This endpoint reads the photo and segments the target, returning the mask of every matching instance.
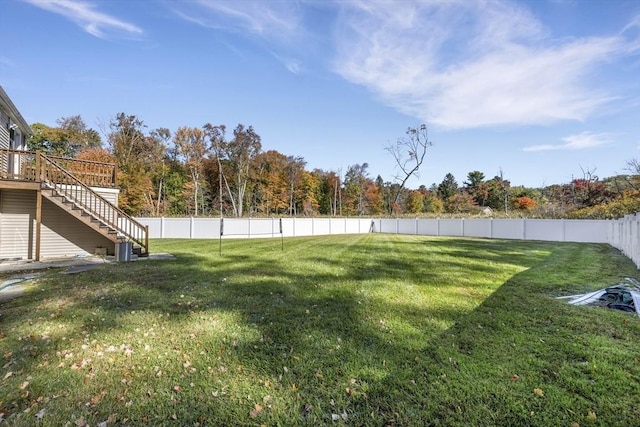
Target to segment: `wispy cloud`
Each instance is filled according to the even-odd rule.
[[[590,79],[599,65],[616,59],[637,49],[637,40],[628,40],[623,32],[609,36],[558,40],[552,38],[547,28],[526,8],[510,1],[494,0],[427,0],[416,2],[398,2],[353,0],[341,2],[342,16],[336,41],[338,51],[334,67],[336,72],[349,81],[366,86],[380,97],[382,101],[407,114],[436,125],[449,128],[468,128],[497,125],[545,124],[560,120],[584,120],[615,97],[604,89],[596,89]]]
[[[558,144],[549,144],[537,145],[526,147],[522,150],[531,152],[538,151],[569,150],[578,150],[596,147],[609,144],[612,142],[612,135],[608,133],[601,133],[597,134],[590,132],[581,132],[583,133],[568,136],[563,138],[564,143]]]
[[[78,0],[24,0],[24,1],[47,11],[58,14],[73,22],[87,32],[92,35],[99,38],[106,38],[117,35],[138,36],[143,34],[143,30],[134,24],[121,20],[113,16],[98,11],[95,5],[89,2]]]
[[[246,0],[242,1],[228,0],[193,0],[195,1],[167,3],[169,8],[180,18],[204,27],[243,35],[249,38],[257,38],[266,44],[269,51],[286,69],[295,74],[300,73],[303,68],[300,60],[295,57],[295,51],[300,40],[306,32],[302,24],[302,14],[297,2],[283,1]]]
[[[273,1],[251,0],[240,1],[232,0],[196,0],[188,2],[181,2],[171,3],[170,6],[181,18],[205,27],[258,35],[267,39],[284,40],[293,36],[300,28],[299,9],[295,2],[285,1]]]

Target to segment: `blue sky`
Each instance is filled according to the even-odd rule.
[[[217,124],[253,126],[262,139],[263,149],[304,157],[308,167],[345,172],[349,165],[367,163],[373,179],[379,173],[387,182],[394,179],[394,161],[383,148],[403,136],[408,127],[427,123],[432,144],[418,179],[409,182],[411,188],[440,182],[451,171],[461,185],[470,171],[481,170],[489,179],[501,171],[513,184],[534,187],[567,182],[589,170],[602,177],[624,172],[626,161],[640,157],[640,0],[433,0],[413,1],[339,0],[257,1],[249,0],[0,0],[0,82],[27,121],[55,125],[58,118],[80,114],[89,126],[101,131],[118,112],[138,115],[150,129]]]

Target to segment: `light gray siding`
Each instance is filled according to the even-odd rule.
[[[55,258],[91,254],[95,253],[97,247],[106,248],[108,253],[113,253],[114,243],[95,231],[85,224],[81,222],[62,209],[43,198],[42,215],[41,242],[41,258]]]
[[[9,126],[9,116],[4,112],[0,110],[0,148],[9,149],[9,138],[10,136],[8,128]]]
[[[112,204],[117,207],[118,205],[118,201],[119,189],[104,188],[98,187],[92,187],[90,188],[108,201]]]
[[[0,190],[0,235],[2,238],[0,241],[0,259],[31,259],[34,252],[35,232],[35,192]]]
[[[80,256],[96,253],[96,248],[106,248],[109,254],[113,254],[115,244],[43,197],[42,211],[41,238],[41,259]],[[36,200],[36,191],[1,190],[0,195],[0,259],[31,259],[35,258]]]

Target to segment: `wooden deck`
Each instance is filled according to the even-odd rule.
[[[42,197],[46,198],[114,242],[130,241],[139,247],[138,253],[143,256],[148,256],[148,228],[140,223],[96,192],[94,188],[117,188],[117,170],[114,164],[50,156],[37,152],[0,149],[0,189],[32,190],[37,192],[36,222],[36,259],[39,259],[41,211]]]

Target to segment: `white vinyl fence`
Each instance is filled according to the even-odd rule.
[[[491,219],[383,219],[361,218],[171,218],[136,218],[144,225],[149,225],[149,238],[219,238],[222,231],[222,238],[256,238],[310,236],[341,234],[358,234],[374,232],[419,235],[473,237],[507,239],[595,243],[607,243],[620,250],[640,268],[640,213],[615,220]]]
[[[628,215],[620,219],[612,221],[608,221],[607,236],[607,243],[620,250],[635,263],[640,270],[640,212],[633,215]]]

